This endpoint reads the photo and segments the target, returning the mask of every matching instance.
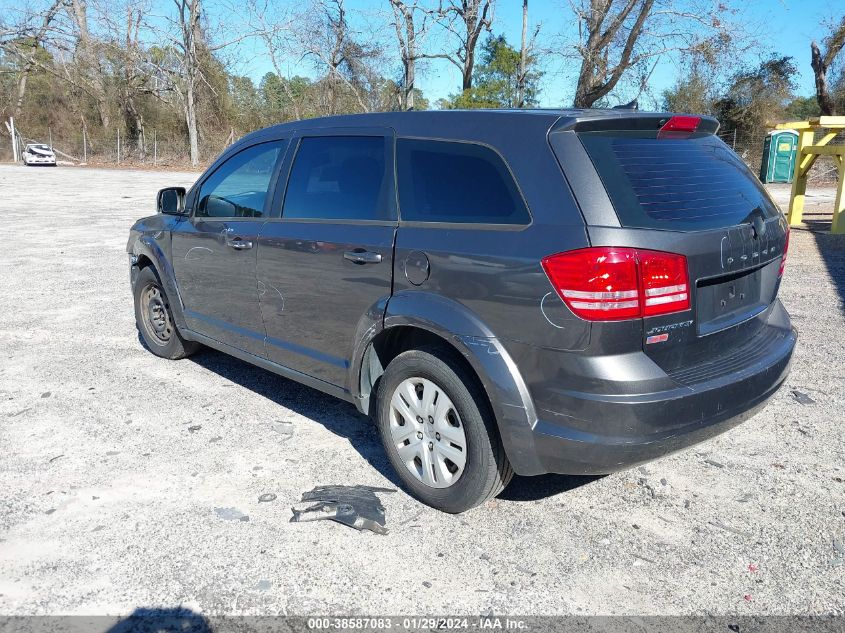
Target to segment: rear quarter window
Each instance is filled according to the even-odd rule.
[[[524,201],[510,172],[501,156],[489,147],[471,143],[415,139],[397,139],[397,162],[400,214],[403,221],[522,225],[530,223],[530,216]]]
[[[754,216],[774,217],[778,212],[760,183],[739,157],[715,135],[702,135],[685,138],[656,138],[654,132],[581,132],[579,136],[603,182],[623,226],[629,227],[677,230],[702,230],[728,227],[751,221]]]

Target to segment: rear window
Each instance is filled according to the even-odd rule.
[[[527,224],[531,221],[528,211],[510,172],[501,157],[489,147],[470,143],[409,139],[398,139],[397,147],[398,188],[401,218],[405,221],[497,224]]]
[[[702,135],[686,138],[656,138],[654,132],[580,132],[580,138],[601,178],[623,226],[680,230],[701,230],[726,227],[752,221],[753,216],[772,217],[778,213],[759,182],[738,156],[715,135]]]

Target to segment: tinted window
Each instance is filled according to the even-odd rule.
[[[262,216],[266,197],[274,168],[284,146],[284,141],[265,143],[248,148],[234,155],[221,165],[202,185],[195,215],[203,217],[234,217],[257,218]]]
[[[392,216],[392,206],[387,203],[389,182],[385,175],[385,159],[386,139],[382,137],[353,136],[347,137],[308,137],[301,139],[289,178],[283,206],[282,218],[324,219],[387,220]]]
[[[397,159],[400,208],[402,219],[408,221],[509,224],[527,224],[530,220],[529,214],[510,173],[500,156],[490,148],[476,144],[425,140],[399,139],[397,143]]]
[[[688,230],[728,227],[750,221],[752,216],[773,217],[777,212],[758,180],[735,153],[714,135],[685,138],[656,138],[653,132],[584,132],[579,135],[601,177],[623,226]]]

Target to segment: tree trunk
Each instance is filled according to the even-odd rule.
[[[135,145],[139,159],[144,160],[146,155],[145,150],[145,123],[142,115],[136,106],[131,95],[126,95],[124,103],[124,119],[126,124],[127,136]]]
[[[835,107],[834,102],[829,92],[829,88],[826,74],[828,69],[817,44],[814,40],[811,44],[811,65],[814,72],[817,100],[822,116],[830,116],[834,114]]]
[[[188,134],[190,153],[190,159],[193,167],[199,164],[198,130],[195,103],[195,88],[192,77],[186,86],[185,105],[185,115]]]
[[[83,70],[87,75],[87,79],[92,93],[96,100],[98,113],[102,126],[107,129],[110,124],[110,117],[103,79],[103,71],[100,65],[96,52],[93,47],[89,32],[86,0],[71,0],[72,16],[78,28],[77,57]]]
[[[28,59],[26,59],[18,81],[17,98],[14,113],[15,118],[19,117],[23,105],[29,73],[30,74],[35,66],[35,59],[38,49],[39,43],[46,33],[50,24],[61,6],[63,0],[56,0],[50,7],[44,15],[42,25],[37,34],[33,37],[33,41]]]
[[[604,24],[613,0],[591,0],[590,14],[584,19],[588,37],[581,48],[582,62],[579,74],[574,102],[575,108],[589,108],[615,88],[624,73],[637,64],[637,58],[633,56],[635,46],[643,31],[644,25],[651,13],[655,0],[628,0],[619,13],[611,18],[609,24]],[[623,41],[619,34],[627,18],[639,6],[637,16]],[[611,46],[622,46],[616,66],[610,67],[610,50]]]
[[[472,51],[467,51],[467,55],[462,74],[462,90],[466,91],[472,88],[474,64],[474,50]]]
[[[26,87],[29,73],[31,72],[32,66],[28,61],[24,67],[18,80],[17,99],[14,111],[14,117],[19,118],[21,112],[26,91]]]
[[[414,86],[415,82],[415,62],[413,59],[409,59],[405,65],[404,105],[406,110],[413,110],[415,106],[414,94],[415,90]]]
[[[406,25],[407,51],[407,58],[405,61],[405,110],[414,110],[415,70],[416,54],[415,29],[413,19],[413,15],[406,15],[405,19]]]

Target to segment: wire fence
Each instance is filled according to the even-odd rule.
[[[50,128],[43,130],[20,130],[21,150],[24,143],[46,143],[52,145],[60,163],[171,169],[189,169],[204,168],[229,145],[237,139],[233,129],[210,138],[202,137],[200,144],[200,164],[192,168],[187,140],[183,134],[161,134],[156,129],[146,130],[140,143],[133,140],[128,140],[125,130],[118,129],[107,135],[93,136],[83,129],[68,133],[54,134]],[[736,152],[755,174],[759,174],[760,170],[766,133],[749,134],[735,129],[721,129],[717,135]],[[814,184],[836,183],[838,174],[835,159],[830,156],[820,156],[810,172],[809,183]],[[0,134],[0,161],[13,161],[11,138],[8,134]],[[834,140],[833,144],[845,144],[845,139],[840,136]]]
[[[171,169],[201,169],[209,164],[227,147],[238,138],[233,131],[220,138],[203,138],[200,143],[199,165],[192,167],[188,142],[183,134],[161,134],[156,130],[147,130],[140,140],[127,138],[125,130],[118,129],[107,135],[92,135],[84,129],[69,133],[55,133],[51,130],[36,131],[18,129],[19,155],[26,143],[42,143],[50,145],[56,154],[57,162],[76,165],[137,167]],[[0,161],[9,162],[13,160],[11,136],[7,133],[0,135]]]
[[[767,133],[745,133],[735,129],[723,129],[718,132],[719,137],[736,152],[739,157],[744,161],[755,174],[759,174],[763,158],[764,143],[768,135]],[[838,171],[835,159],[831,156],[819,156],[809,173],[808,182],[812,184],[827,184],[836,183],[838,179]],[[845,144],[845,139],[841,135],[831,142],[831,144]]]

